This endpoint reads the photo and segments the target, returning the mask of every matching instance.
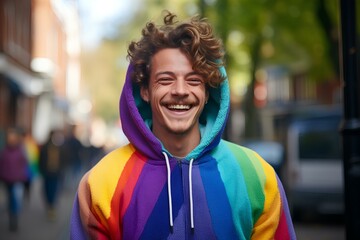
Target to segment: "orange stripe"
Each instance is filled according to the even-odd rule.
[[[145,163],[145,157],[138,156],[135,152],[130,158],[123,170],[114,193],[111,204],[111,213],[109,220],[110,225],[114,227],[114,231],[117,227],[116,235],[115,238],[120,240],[122,231],[122,223],[123,217],[130,203],[133,191],[135,187],[138,178]],[[139,157],[143,160],[139,162]]]
[[[131,162],[134,162],[132,172],[128,181],[128,183],[125,187],[123,192],[124,194],[124,204],[125,204],[120,214],[121,218],[124,216],[126,210],[130,203],[131,197],[134,190],[136,184],[144,166],[146,158],[143,156],[134,156],[136,153],[132,156]]]

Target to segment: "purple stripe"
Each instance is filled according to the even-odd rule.
[[[71,223],[70,228],[70,239],[78,240],[87,239],[81,222],[80,212],[79,207],[78,194],[76,193],[75,199],[74,201],[72,213],[70,223]]]
[[[165,184],[167,180],[166,165],[161,168],[161,166],[157,165],[146,164],[143,169],[141,175],[140,175],[134,190],[134,194],[132,198],[123,220],[124,239],[137,239],[140,237],[143,230],[150,215]]]
[[[283,210],[285,214],[288,228],[289,236],[290,234],[290,239],[296,239],[296,237],[292,221],[290,213],[286,196],[281,182],[277,175],[276,176],[277,178],[278,188],[280,192],[282,207]]]

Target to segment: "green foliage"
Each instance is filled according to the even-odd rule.
[[[82,57],[82,78],[86,83],[88,94],[92,97],[94,110],[95,115],[100,116],[109,121],[112,121],[118,118],[118,101],[123,83],[124,75],[124,71],[119,64],[120,61],[119,54],[122,50],[120,45],[118,45],[116,41],[106,40],[96,49],[90,50],[92,51],[83,52]]]
[[[214,19],[216,30],[224,41],[227,54],[227,67],[233,98],[239,99],[247,117],[244,134],[248,137],[256,137],[257,127],[256,128],[257,116],[256,110],[253,105],[255,74],[258,69],[277,65],[287,68],[290,74],[305,74],[310,81],[324,81],[338,78],[338,43],[336,38],[338,26],[337,0],[315,0],[311,1],[295,0],[280,1],[276,0],[218,0],[206,5],[208,1],[202,0],[200,5],[204,7],[202,11],[206,17]],[[244,85],[237,82],[246,80],[247,88],[246,95],[242,96],[239,87]]]
[[[231,34],[232,31],[240,31],[244,38],[241,46],[234,48],[226,42],[227,51],[229,55],[230,66],[236,68],[243,68],[236,63],[234,56],[239,55],[237,51],[245,51],[251,56],[251,51],[255,51],[254,47],[257,40],[260,40],[260,58],[257,67],[276,64],[288,66],[293,71],[303,71],[308,72],[314,81],[330,77],[335,74],[334,67],[331,63],[331,54],[327,51],[328,39],[319,23],[316,9],[320,0],[312,1],[288,0],[289,1],[266,0],[228,0],[224,1],[217,1],[217,4],[208,7],[212,9],[207,11],[210,15],[217,12],[217,31],[220,32],[223,39],[227,39],[226,34]],[[325,1],[325,10],[329,12],[332,22],[330,23],[336,27],[338,19],[335,4],[336,6],[336,0]],[[251,63],[248,67],[249,72],[251,68]]]

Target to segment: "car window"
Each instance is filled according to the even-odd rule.
[[[304,161],[309,160],[327,160],[325,161],[332,160],[341,160],[340,141],[340,137],[338,132],[333,130],[329,130],[323,129],[325,130],[316,130],[304,132],[300,133],[299,140],[299,149],[300,159]]]
[[[303,122],[302,128],[300,128],[299,137],[299,156],[302,161],[317,160],[322,160],[326,161],[333,160],[340,161],[342,157],[341,148],[341,137],[338,130],[340,121],[340,117],[328,117],[330,118],[315,119]]]

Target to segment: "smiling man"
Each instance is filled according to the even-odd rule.
[[[124,131],[130,143],[111,152],[87,173],[80,182],[73,209],[71,227],[71,239],[262,239],[296,239],[287,204],[286,197],[280,181],[272,167],[256,153],[248,149],[221,139],[230,108],[229,88],[223,62],[224,51],[220,40],[213,35],[211,26],[206,20],[195,17],[183,22],[176,22],[173,14],[168,12],[161,27],[149,22],[143,30],[141,40],[129,44],[128,55],[130,63],[120,101],[120,116]]]
[[[179,48],[166,48],[158,51],[152,58],[151,65],[150,79],[148,85],[141,88],[141,98],[150,103],[153,117],[152,131],[156,137],[160,140],[172,155],[183,158],[200,143],[200,135],[199,118],[202,111],[208,98],[204,77],[193,71],[191,61]]]

